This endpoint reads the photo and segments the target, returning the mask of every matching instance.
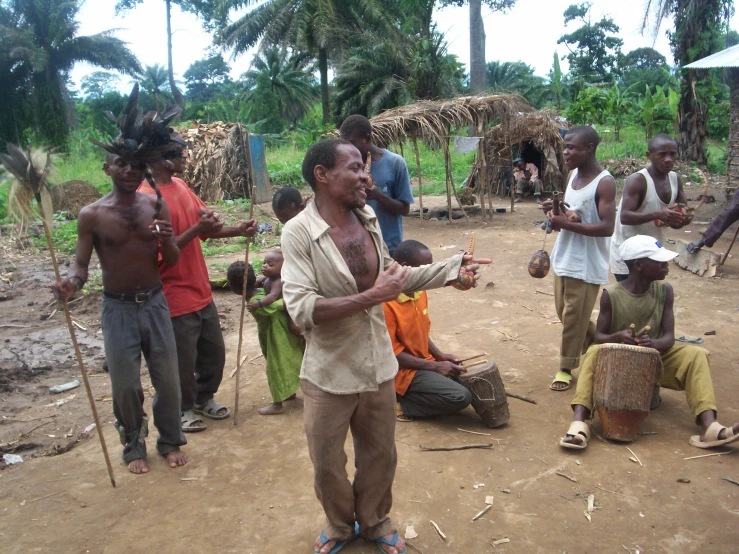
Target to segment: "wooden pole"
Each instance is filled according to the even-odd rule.
[[[246,297],[250,247],[251,239],[247,236],[245,258],[245,266],[243,282],[239,332],[237,351],[237,359],[235,387],[234,412],[234,426],[238,425],[239,388],[240,380],[240,371],[242,363],[242,356],[241,356],[243,337],[244,318],[246,309]],[[242,146],[242,150],[245,157],[245,161],[248,166],[248,172],[245,176],[248,186],[250,202],[250,209],[249,220],[253,219],[254,207],[255,202],[254,195],[254,173],[249,140],[249,136],[242,124],[240,132]],[[247,136],[245,141],[244,135],[245,131]]]
[[[451,196],[449,177],[449,149],[448,138],[444,138],[442,144],[444,158],[445,168],[446,192],[447,200],[448,214],[449,224],[453,223],[452,215]]]
[[[412,136],[415,153],[417,169],[418,180],[419,202],[419,216],[420,220],[423,220],[423,203],[422,180],[422,171],[421,167],[419,150],[417,140],[415,133],[414,132]]]
[[[447,148],[447,154],[448,160],[445,160],[446,166],[447,166],[448,182],[451,186],[455,198],[465,218],[466,222],[469,222],[469,218],[463,206],[460,201],[456,188],[454,184],[451,163],[451,157],[449,148]],[[449,214],[449,218],[451,222],[451,209]],[[448,140],[451,141],[451,135]]]
[[[738,236],[739,236],[739,227],[738,227],[732,240],[732,241],[719,266],[723,266],[727,259],[736,241]]]
[[[111,484],[114,488],[116,484],[103,433],[103,429],[99,418],[91,388],[78,343],[67,301],[62,299],[62,304],[68,328],[84,384],[94,420],[96,426]],[[44,212],[40,195],[36,195],[36,197],[51,258],[55,274],[57,281],[61,281],[60,273],[50,232]]]
[[[485,204],[485,193],[487,189],[487,163],[485,157],[484,142],[483,138],[484,130],[484,123],[482,117],[478,122],[477,134],[479,138],[478,149],[478,157],[480,161],[480,169],[479,178],[480,182],[479,189],[479,199],[481,207],[483,221],[487,220],[487,214]],[[492,220],[492,211],[490,216]]]
[[[512,143],[511,145],[509,141],[508,149],[510,160],[511,165],[510,174],[509,188],[511,200],[510,207],[512,213],[514,212],[515,196],[515,187],[516,185],[514,175],[514,168],[512,148]]]

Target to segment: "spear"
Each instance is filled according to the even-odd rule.
[[[0,162],[15,178],[9,193],[9,208],[24,220],[33,213],[33,198],[37,203],[57,281],[62,281],[50,232],[50,223],[53,210],[48,180],[53,168],[51,153],[29,149],[27,154],[12,144],[7,144],[8,155],[0,154]],[[111,484],[115,487],[115,480],[100,421],[77,339],[67,301],[61,300],[68,328],[96,426]]]
[[[235,426],[238,425],[239,389],[240,371],[243,360],[241,355],[243,336],[244,319],[246,308],[247,276],[248,276],[249,258],[251,238],[247,238],[246,245],[244,273],[242,293],[239,333],[237,352],[237,359],[235,387],[234,412],[234,416],[233,421]],[[248,189],[248,194],[250,201],[250,209],[249,220],[253,219],[255,199],[253,193],[254,175],[249,138],[249,134],[242,125],[240,128],[240,135],[245,164],[244,170],[245,184],[245,193]]]

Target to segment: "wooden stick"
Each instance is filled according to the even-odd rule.
[[[489,433],[478,432],[467,430],[461,428],[457,428],[458,431],[460,431],[472,434],[488,436],[491,436],[491,434]]]
[[[632,338],[636,336],[635,333],[635,325],[633,322],[629,327],[630,335],[631,333]]]
[[[468,365],[464,365],[463,367],[465,367],[467,369],[480,365],[487,363],[488,363],[488,360],[486,359],[482,360],[481,360]]]
[[[598,485],[596,488],[604,491],[613,494],[625,497],[634,500],[638,500],[634,497],[628,496],[628,495],[607,489],[604,488]]]
[[[484,197],[487,184],[487,165],[485,157],[484,144],[484,124],[482,116],[478,121],[477,133],[479,138],[478,149],[478,158],[480,162],[479,177],[479,197],[482,214],[482,220],[486,221],[487,217],[487,213],[484,200]],[[490,216],[492,220],[492,212]]]
[[[535,292],[541,294],[551,296],[555,296],[554,294],[549,292],[543,291],[537,289]]]
[[[627,446],[628,447],[626,447],[629,451],[634,457],[641,467],[643,467],[643,465],[636,454]]]
[[[415,153],[417,169],[418,178],[419,196],[419,216],[420,220],[423,220],[423,202],[422,179],[422,173],[419,150],[415,133],[413,133],[412,137]]]
[[[506,396],[518,399],[529,403],[536,404],[537,404],[536,400],[526,396],[520,395],[506,391]]]
[[[437,533],[441,542],[443,543],[442,539],[446,539],[447,538],[445,534],[441,531],[440,527],[432,520],[430,520],[430,523],[434,529]]]
[[[246,308],[246,301],[247,281],[251,238],[247,237],[245,253],[245,265],[243,281],[239,334],[237,350],[237,364],[235,378],[235,391],[233,419],[234,426],[238,425],[239,390],[240,372],[242,361],[241,351],[242,350],[244,319]],[[249,220],[253,219],[255,201],[254,194],[254,172],[249,141],[249,133],[242,124],[240,132],[242,147],[248,166],[248,177],[247,182],[249,191],[250,205],[250,209]],[[246,133],[246,141],[244,138],[244,133]]]
[[[451,447],[431,447],[420,445],[418,446],[424,451],[451,451],[473,449],[489,449],[495,446],[491,443],[486,443],[484,444],[476,444],[466,445]]]
[[[723,477],[720,479],[727,481],[736,485],[739,485],[739,482],[736,481],[729,477]]]
[[[84,384],[88,399],[96,426],[99,431],[97,434],[99,438],[110,480],[113,487],[116,486],[115,480],[105,441],[102,430],[103,428],[100,421],[87,373],[77,339],[67,301],[62,299],[62,304],[67,324],[68,329]],[[43,208],[40,195],[36,195],[36,198],[55,274],[56,280],[61,283],[61,277],[56,257],[52,239]]]
[[[66,491],[61,491],[44,496],[33,499],[28,501],[29,504],[40,500],[46,499],[50,497],[58,495],[63,493],[67,491],[65,490]]]
[[[484,352],[483,353],[472,356],[467,357],[460,360],[458,361],[461,363],[477,358],[481,357],[487,354],[488,353]]]
[[[652,328],[648,325],[645,326],[637,332],[635,333],[635,337],[640,337],[645,334],[649,332],[651,329]]]
[[[479,519],[480,518],[492,508],[492,505],[487,505],[487,506],[473,517],[471,521],[473,522]]]
[[[718,456],[730,454],[734,452],[733,448],[732,450],[731,450],[727,452],[714,453],[689,457],[684,458],[684,460],[689,460],[703,458],[715,456]]]
[[[720,265],[719,263],[719,267],[723,265],[726,261],[734,245],[739,235],[739,227],[738,227],[733,238],[731,243],[727,251],[722,259]]]
[[[557,471],[556,474],[565,478],[573,482],[577,483],[578,481],[577,479],[570,476],[560,471]]]
[[[452,214],[451,195],[449,179],[449,148],[448,139],[444,139],[442,143],[444,160],[445,166],[445,172],[446,192],[447,200],[448,216],[449,224],[453,224]]]

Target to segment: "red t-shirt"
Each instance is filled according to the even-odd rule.
[[[199,240],[194,239],[181,249],[178,263],[174,266],[169,266],[160,260],[159,264],[160,274],[163,285],[163,291],[169,307],[171,318],[204,309],[212,300],[212,295],[207,268]],[[174,234],[180,235],[195,224],[200,218],[198,210],[205,205],[180,178],[172,177],[172,182],[158,186],[169,208]],[[144,181],[137,190],[142,193],[155,194],[154,190]],[[204,241],[208,236],[200,236]]]

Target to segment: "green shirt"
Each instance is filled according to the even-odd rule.
[[[662,334],[662,319],[668,284],[664,281],[654,281],[645,293],[638,295],[630,293],[619,283],[613,283],[604,287],[610,297],[612,312],[611,323],[609,333],[612,334],[629,328],[632,323],[636,326],[637,331],[648,325],[652,328],[647,334],[653,339],[659,339]]]

